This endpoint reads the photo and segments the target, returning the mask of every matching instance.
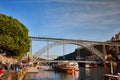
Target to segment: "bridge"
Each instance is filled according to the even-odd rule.
[[[31,49],[30,53],[32,53],[32,41],[41,41],[54,42],[46,46],[41,49],[36,53],[35,54],[34,56],[38,57],[43,53],[49,49],[50,49],[54,47],[66,44],[71,44],[81,46],[92,52],[93,54],[97,56],[103,61],[105,60],[106,50],[105,46],[115,46],[116,48],[116,53],[119,53],[119,49],[120,43],[118,42],[105,42],[95,41],[81,40],[68,39],[58,38],[53,38],[39,37],[31,37],[33,36],[30,37],[31,41]],[[103,52],[100,52],[99,50],[94,47],[94,45],[102,45],[103,47]]]

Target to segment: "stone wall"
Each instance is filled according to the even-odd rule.
[[[23,69],[17,72],[18,71],[8,71],[4,72],[4,74],[0,79],[1,80],[23,80],[24,77],[27,71],[27,69],[23,68]]]

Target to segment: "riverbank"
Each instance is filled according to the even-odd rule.
[[[30,72],[36,72],[36,73],[40,71],[36,68],[38,67],[28,67],[27,69],[27,73]]]
[[[4,71],[3,76],[1,76],[0,80],[22,80],[27,71],[25,68],[23,69],[22,69],[18,71],[12,70],[8,71]]]
[[[23,79],[25,75],[26,74],[30,72],[37,72],[35,73],[39,72],[37,68],[35,67],[28,67],[24,68],[18,71],[13,70],[9,71],[4,71],[4,73],[2,77],[1,76],[0,80],[23,80]]]
[[[0,79],[1,80],[17,80],[18,76],[16,71],[10,71],[8,72],[7,70],[6,73],[5,71],[3,75]]]

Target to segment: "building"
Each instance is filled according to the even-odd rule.
[[[112,37],[111,40],[112,41],[120,41],[120,31],[119,33]]]

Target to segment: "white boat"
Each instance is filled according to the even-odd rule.
[[[77,62],[71,62],[67,61],[64,61],[60,62],[58,64],[54,64],[53,66],[54,70],[65,72],[69,73],[77,71],[79,71],[79,66]]]
[[[36,69],[40,70],[49,71],[53,71],[53,68],[49,65],[41,65],[36,67],[38,68]]]

